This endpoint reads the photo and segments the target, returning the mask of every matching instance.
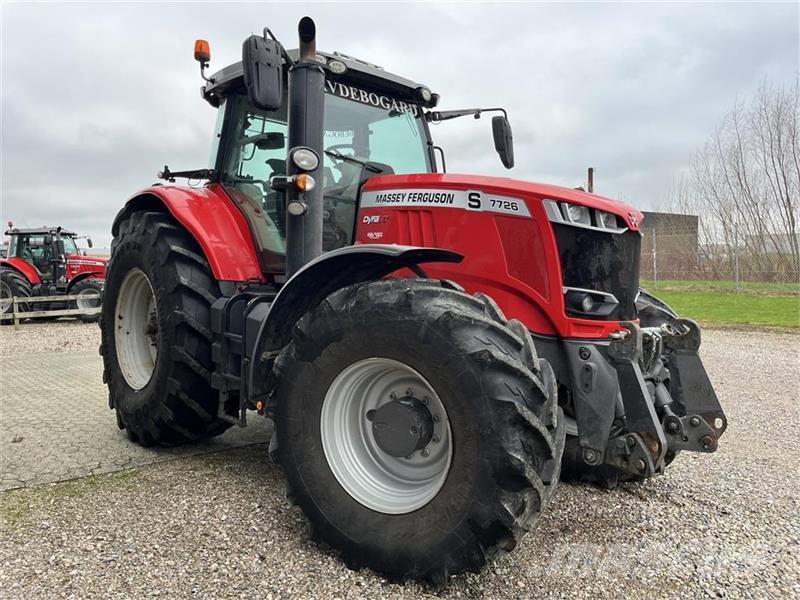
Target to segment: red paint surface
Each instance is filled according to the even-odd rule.
[[[239,282],[264,280],[258,261],[252,237],[245,218],[219,184],[211,184],[198,188],[168,185],[162,186],[152,186],[136,194],[129,201],[150,195],[159,199],[169,211],[190,233],[200,246],[216,279]]]
[[[361,208],[357,222],[356,243],[391,243],[440,247],[461,253],[465,258],[460,264],[436,263],[423,265],[429,276],[454,280],[471,292],[482,292],[492,297],[508,317],[519,319],[533,332],[564,337],[603,338],[620,327],[618,322],[574,318],[566,316],[556,241],[542,204],[543,199],[561,200],[596,208],[622,216],[631,230],[637,230],[643,217],[639,211],[620,202],[571,189],[510,179],[451,174],[418,174],[374,177],[365,184],[364,191],[412,188],[472,190],[518,198],[527,204],[531,217],[503,214],[485,211],[469,211],[457,208],[389,206]],[[366,223],[364,217],[377,217]]]
[[[31,264],[19,257],[11,257],[6,259],[0,259],[0,265],[13,268],[18,271],[33,285],[40,284],[41,280],[37,271]]]

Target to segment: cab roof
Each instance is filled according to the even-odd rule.
[[[431,101],[426,103],[419,98],[418,90],[427,86],[388,72],[381,67],[338,52],[328,53],[317,51],[317,57],[320,63],[338,61],[344,64],[347,68],[345,72],[337,75],[326,69],[326,77],[331,80],[349,83],[391,96],[399,100],[410,102],[429,108],[436,106],[439,96],[433,93]],[[219,106],[221,99],[230,93],[244,86],[242,63],[236,62],[211,75],[213,82],[201,87],[202,97],[214,107]],[[286,51],[293,60],[297,60],[300,52],[296,49]]]
[[[4,234],[10,236],[23,234],[38,235],[42,235],[54,233],[59,228],[55,227],[40,227],[38,228],[13,228],[6,231]],[[63,236],[68,236],[73,237],[78,235],[74,232],[62,229],[60,233]]]

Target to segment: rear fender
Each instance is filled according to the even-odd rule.
[[[154,185],[131,197],[115,219],[111,232],[117,236],[120,221],[132,213],[141,210],[166,210],[190,233],[200,246],[215,278],[221,281],[264,281],[252,237],[245,218],[220,185],[213,183],[200,188]]]
[[[378,245],[360,244],[330,251],[306,265],[289,279],[277,295],[252,342],[247,355],[252,358],[247,384],[251,399],[268,394],[270,387],[272,362],[277,354],[290,340],[293,327],[301,317],[336,290],[361,282],[379,279],[397,270],[431,262],[460,262],[463,257],[458,253],[443,249],[394,245]]]
[[[14,269],[27,279],[30,284],[33,285],[41,284],[41,279],[35,268],[29,263],[18,257],[13,257],[6,259],[0,259],[0,266]]]

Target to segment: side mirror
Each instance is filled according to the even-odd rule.
[[[256,146],[259,150],[275,150],[284,148],[286,144],[285,135],[280,132],[269,132],[263,135],[255,142]]]
[[[242,55],[242,61],[244,81],[251,102],[259,109],[273,111],[279,109],[282,103],[282,87],[283,83],[282,68],[282,54],[280,44],[275,40],[253,34],[243,42]]]
[[[514,165],[514,160],[513,137],[510,125],[507,118],[503,116],[496,116],[492,118],[492,128],[495,148],[500,157],[502,163],[507,169],[511,169]]]
[[[43,245],[48,246],[52,245],[53,241],[53,237],[49,234],[45,234],[43,237]]]
[[[92,239],[87,237],[87,244],[90,249],[91,247],[92,249],[93,245]]]

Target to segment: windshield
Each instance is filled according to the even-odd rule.
[[[65,255],[75,255],[80,254],[78,249],[74,238],[70,237],[62,237],[62,239],[64,246]]]
[[[421,112],[414,106],[403,104],[403,111],[390,104],[375,106],[326,93],[325,102],[323,150],[324,228],[323,250],[329,250],[352,243],[356,214],[356,200],[365,167],[363,162],[379,163],[384,173],[424,173],[430,170],[426,132]],[[269,180],[273,175],[286,175],[287,132],[285,107],[277,111],[267,112],[255,109],[244,95],[233,95],[226,100],[226,126],[224,155],[219,178],[243,210],[266,222],[264,231],[256,233],[259,245],[270,252],[285,253],[285,219],[282,194],[269,190]],[[221,133],[216,129],[215,138]]]

